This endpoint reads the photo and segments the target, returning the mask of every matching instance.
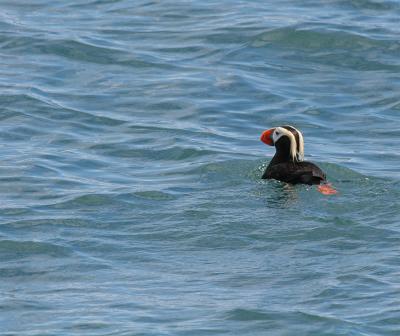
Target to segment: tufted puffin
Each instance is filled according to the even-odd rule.
[[[275,146],[276,152],[270,163],[262,175],[262,179],[274,179],[293,184],[300,184],[317,185],[326,183],[326,174],[316,165],[310,162],[304,161],[304,140],[301,132],[292,126],[286,125],[265,130],[262,134],[260,140],[266,144],[271,146]],[[337,193],[333,188],[331,193]],[[326,193],[320,189],[319,189],[319,192]]]

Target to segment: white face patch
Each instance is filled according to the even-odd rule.
[[[286,136],[289,138],[290,142],[290,154],[293,160],[302,161],[304,160],[304,141],[301,132],[292,126],[288,126],[290,127],[297,131],[299,140],[299,147],[297,144],[295,137],[292,132],[282,127],[276,127],[273,133],[272,138],[275,144],[282,136]],[[297,146],[299,149],[300,150],[297,150]]]

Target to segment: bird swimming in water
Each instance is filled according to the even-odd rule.
[[[262,134],[260,140],[266,144],[271,146],[275,146],[276,152],[273,158],[265,170],[262,176],[263,179],[275,179],[284,182],[295,184],[320,185],[318,189],[322,194],[333,194],[337,191],[328,185],[326,179],[326,175],[318,166],[311,162],[304,161],[304,141],[302,133],[293,126],[286,125],[265,130]]]

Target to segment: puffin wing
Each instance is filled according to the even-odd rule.
[[[326,176],[324,172],[317,166],[313,163],[304,161],[305,162],[299,162],[295,164],[293,170],[290,175],[292,176],[288,182],[293,184],[300,183],[312,185],[313,184],[319,184],[326,180]]]
[[[306,161],[302,161],[304,162],[299,162],[298,164],[301,168],[310,173],[311,173],[312,177],[313,184],[318,184],[321,182],[327,181],[326,180],[326,175],[318,166],[313,163]]]

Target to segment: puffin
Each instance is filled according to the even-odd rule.
[[[331,193],[334,193],[332,188],[328,187],[325,173],[316,165],[312,162],[304,161],[304,141],[302,133],[294,127],[289,125],[285,125],[265,130],[259,139],[264,143],[271,146],[275,146],[276,152],[273,158],[262,175],[262,179],[273,179],[292,184],[320,185],[324,185],[324,189],[331,190]],[[324,193],[319,189],[320,192]]]

